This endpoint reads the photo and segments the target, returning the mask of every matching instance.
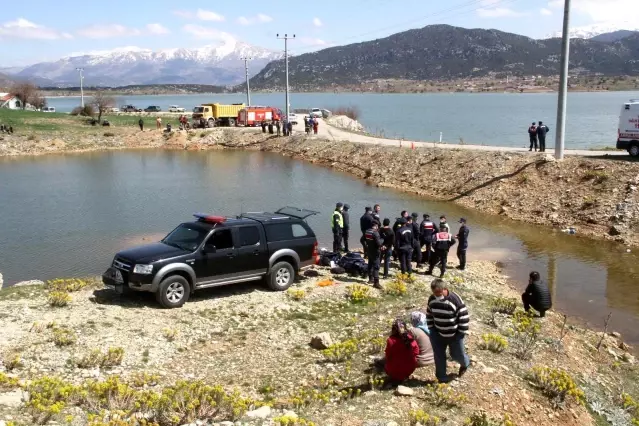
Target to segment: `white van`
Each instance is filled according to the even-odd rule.
[[[624,104],[620,116],[618,131],[617,149],[626,149],[632,157],[639,157],[639,99],[634,99]]]
[[[50,112],[55,113],[56,111],[55,107],[45,107],[40,111],[45,112]]]

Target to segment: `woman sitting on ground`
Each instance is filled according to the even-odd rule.
[[[388,338],[385,353],[385,371],[392,381],[401,382],[409,378],[417,367],[417,357],[419,354],[419,347],[412,334],[408,331],[405,323],[400,319],[396,319],[393,324],[391,336]]]
[[[435,364],[434,363],[434,355],[430,339],[430,332],[426,324],[426,316],[423,312],[416,311],[411,314],[411,322],[413,327],[411,331],[419,347],[419,354],[417,357],[417,363],[418,367],[423,367]]]

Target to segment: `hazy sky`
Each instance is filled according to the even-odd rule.
[[[301,53],[329,46],[379,38],[404,30],[442,23],[471,28],[493,28],[539,38],[561,29],[563,0],[394,0],[319,0],[306,2],[283,0],[272,2],[251,0],[220,2],[181,2],[173,0],[134,1],[114,0],[106,2],[32,0],[4,2],[0,19],[0,68],[51,60],[77,53],[109,50],[131,46],[153,50],[180,47],[197,47],[233,38],[271,49],[282,49],[283,43],[276,39],[276,33],[296,34],[297,38],[291,45],[292,53]],[[603,22],[639,22],[639,0],[573,0],[573,26],[583,26]]]

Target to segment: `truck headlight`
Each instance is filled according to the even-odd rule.
[[[133,272],[136,274],[151,274],[153,269],[153,265],[136,264]]]

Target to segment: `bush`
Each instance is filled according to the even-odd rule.
[[[273,421],[276,426],[315,426],[314,422],[306,420],[300,417],[295,417],[287,414],[283,416],[273,418]]]
[[[557,404],[562,403],[569,397],[579,404],[583,404],[585,400],[584,392],[579,388],[572,378],[566,371],[543,366],[541,367],[533,367],[528,374],[527,378],[531,383],[542,391],[542,393],[550,398]]]
[[[158,381],[159,381],[160,377],[159,375],[151,374],[144,372],[136,372],[131,375],[130,380],[131,385],[135,387],[140,388],[148,386],[153,386],[157,385]]]
[[[517,300],[507,298],[497,297],[492,300],[491,305],[491,312],[495,313],[499,313],[507,315],[513,315],[517,308],[518,304]]]
[[[178,334],[178,330],[169,328],[164,328],[162,332],[165,339],[170,342],[174,341],[177,338]]]
[[[503,420],[489,418],[485,411],[481,411],[477,413],[474,413],[466,420],[465,425],[468,426],[516,426],[514,422],[510,418],[507,414],[504,416]]]
[[[31,382],[26,388],[30,396],[28,401],[24,404],[36,424],[45,424],[52,418],[60,414],[67,404],[75,399],[77,395],[78,389],[74,386],[56,377],[51,377],[45,376]]]
[[[407,286],[405,282],[397,278],[396,278],[389,283],[385,285],[384,290],[386,294],[397,297],[406,295],[408,290]]]
[[[99,366],[102,362],[103,356],[102,352],[98,349],[94,349],[75,362],[76,366],[80,368],[91,368]]]
[[[364,285],[356,284],[351,284],[346,289],[346,295],[350,302],[356,304],[364,304],[369,302],[372,298],[370,291],[370,287]]]
[[[513,319],[514,333],[513,339],[515,355],[522,360],[526,360],[531,358],[538,341],[541,329],[541,325],[535,321],[533,312],[515,311]]]
[[[609,179],[609,175],[604,171],[598,170],[590,170],[586,172],[582,178],[583,181],[593,181],[594,184],[601,184],[605,182]]]
[[[6,371],[10,372],[18,368],[24,367],[19,353],[9,353],[4,357],[3,362]]]
[[[287,291],[287,296],[291,299],[295,301],[299,301],[304,300],[307,294],[305,290],[303,289],[294,289],[292,288]]]
[[[0,372],[0,391],[5,391],[10,390],[19,386],[19,380],[16,378],[8,376],[4,373]]]
[[[487,333],[482,335],[482,341],[479,345],[481,349],[488,350],[495,353],[501,353],[507,348],[508,344],[507,340],[503,336],[496,334],[491,333]]]
[[[111,347],[103,357],[101,361],[101,367],[111,367],[119,365],[122,363],[124,354],[124,349],[120,347]]]
[[[322,350],[322,354],[323,354],[327,361],[336,363],[341,362],[348,360],[352,358],[354,354],[358,352],[358,344],[359,342],[355,339],[350,339],[342,342],[336,343],[330,346],[326,349]]]
[[[91,285],[93,283],[90,281],[85,279],[71,278],[69,279],[60,278],[56,279],[50,280],[45,283],[45,288],[51,291],[57,291],[69,293],[79,291]]]
[[[83,107],[79,106],[74,108],[71,113],[71,115],[76,116],[92,117],[95,115],[95,111],[92,105],[86,105]]]
[[[385,347],[386,341],[383,337],[375,337],[370,340],[371,346],[369,353],[372,354],[377,354],[383,351]]]
[[[73,330],[66,328],[53,328],[53,340],[56,346],[61,347],[73,345],[77,339],[75,332]]]
[[[439,417],[433,416],[424,411],[420,409],[418,410],[410,410],[409,415],[410,425],[415,425],[419,424],[423,426],[438,426],[441,421]]]
[[[47,296],[48,304],[53,307],[64,307],[68,305],[71,301],[71,296],[67,292],[61,291],[51,291]]]
[[[425,390],[427,398],[430,399],[433,404],[437,406],[443,406],[450,408],[459,406],[468,400],[465,394],[456,394],[454,389],[447,385],[442,383],[434,385],[428,385]]]
[[[342,115],[345,116],[354,120],[358,120],[361,114],[359,108],[355,106],[349,106],[347,107],[338,107],[331,113],[336,116]]]

